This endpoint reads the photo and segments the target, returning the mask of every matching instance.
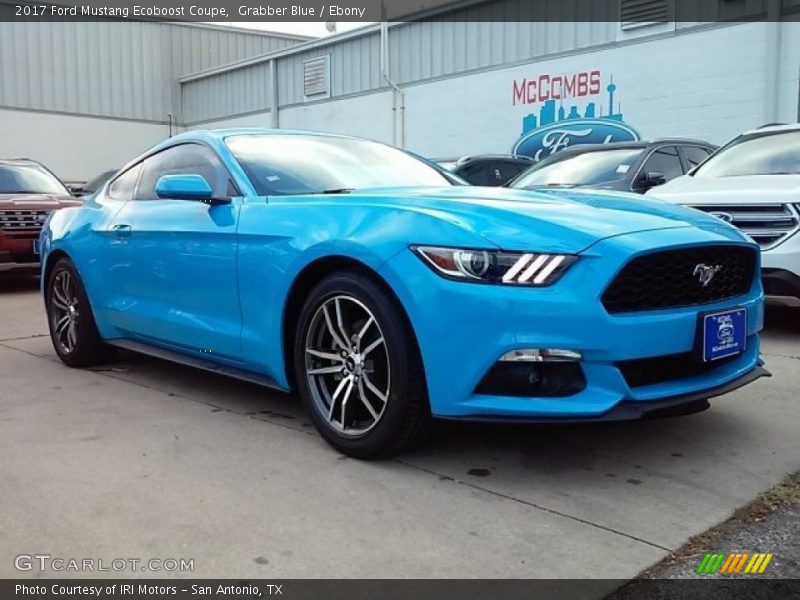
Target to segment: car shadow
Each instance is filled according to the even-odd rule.
[[[492,424],[436,420],[427,443],[396,458],[402,462],[422,465],[448,457],[458,463],[465,462],[464,475],[479,477],[493,473],[495,466],[511,462],[541,476],[561,476],[569,472],[613,471],[609,463],[626,462],[625,472],[651,468],[664,458],[665,448],[671,448],[673,457],[701,453],[729,439],[746,445],[750,437],[746,419],[740,419],[732,410],[716,411],[713,407],[701,414],[623,423],[549,424]],[[225,411],[275,424],[307,434],[317,435],[295,394],[276,391],[255,384],[121,350],[114,362],[95,370],[132,383],[165,392],[170,396],[207,405],[211,412]]]
[[[764,333],[769,336],[773,335],[794,337],[800,341],[800,307],[775,306],[769,305],[766,308]]]
[[[302,430],[308,429],[311,425],[305,417],[299,400],[295,395],[211,372],[124,350],[118,350],[114,361],[91,370],[128,382],[166,392],[172,397],[178,397],[208,405],[209,409],[214,412],[224,411],[260,419],[276,421],[282,425]]]

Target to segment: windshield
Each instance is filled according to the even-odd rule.
[[[514,188],[527,188],[541,186],[576,185],[590,185],[610,182],[623,178],[642,152],[642,148],[627,148],[591,151],[579,154],[555,155],[535,165],[523,173],[508,186]]]
[[[0,165],[0,193],[7,194],[17,193],[22,194],[45,194],[70,195],[62,183],[53,175],[45,169],[36,165]]]
[[[738,138],[712,156],[695,171],[694,177],[713,177],[790,174],[800,174],[800,131],[785,132],[756,135]]]
[[[96,191],[104,185],[108,179],[116,173],[116,170],[110,170],[103,173],[91,180],[83,187],[83,191],[91,193]]]
[[[242,167],[259,195],[289,195],[323,193],[343,193],[353,190],[376,187],[447,186],[452,185],[436,168],[404,152],[382,144],[365,140],[309,135],[239,135],[226,138],[226,143]]]

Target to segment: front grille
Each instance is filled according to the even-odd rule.
[[[740,355],[728,357],[711,362],[703,362],[699,360],[691,352],[661,356],[653,358],[638,359],[616,362],[615,366],[619,369],[628,385],[633,388],[667,382],[704,374],[710,372],[723,365],[738,359]]]
[[[800,213],[795,205],[778,203],[772,204],[757,204],[737,203],[732,204],[697,205],[692,207],[717,216],[737,227],[759,244],[765,250],[773,247],[800,230]]]
[[[669,250],[639,256],[630,261],[617,276],[602,296],[602,302],[609,313],[619,313],[707,304],[746,294],[751,288],[755,276],[756,252],[753,248],[731,245],[711,245]],[[697,271],[701,265],[716,269],[713,278],[704,286]]]
[[[37,210],[0,210],[0,229],[5,231],[26,230],[40,230],[44,219],[47,215],[49,211]]]

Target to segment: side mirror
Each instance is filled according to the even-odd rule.
[[[664,173],[660,172],[646,172],[640,176],[638,182],[639,187],[647,189],[661,185],[663,185],[666,181]]]
[[[160,198],[198,201],[213,205],[219,204],[230,203],[229,199],[214,198],[212,189],[208,182],[202,175],[196,174],[176,174],[172,175],[165,175],[159,178],[155,188],[156,195]]]

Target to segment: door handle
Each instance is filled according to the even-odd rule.
[[[112,231],[115,237],[122,239],[130,237],[131,233],[131,226],[126,224],[117,224],[112,227]]]

